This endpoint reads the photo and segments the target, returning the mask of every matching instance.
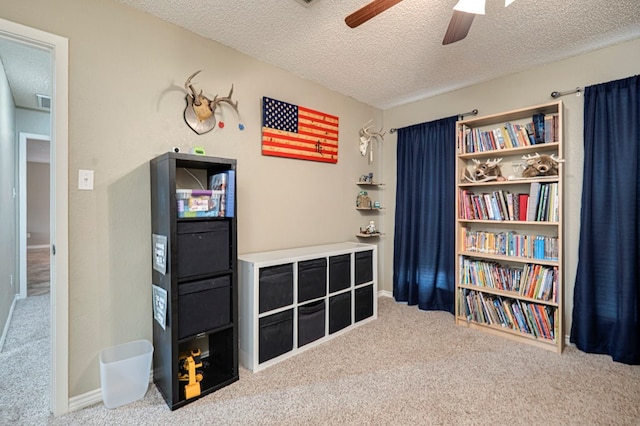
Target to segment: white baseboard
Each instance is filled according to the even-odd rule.
[[[386,297],[393,298],[393,296],[392,292],[384,290],[380,290],[379,292],[378,290],[378,297]]]
[[[99,403],[103,402],[102,394],[102,390],[103,389],[99,388],[83,394],[70,398],[68,404],[68,412],[76,411],[90,406]],[[150,371],[149,382],[150,386],[153,385],[153,370]]]
[[[49,248],[51,246],[48,244],[44,244],[42,245],[28,245],[26,250],[35,249]]]
[[[1,336],[0,337],[0,353],[3,349],[3,348],[8,331],[12,318],[12,317],[16,303],[19,298],[19,294],[16,294],[10,308],[4,328]]]
[[[70,412],[76,411],[90,406],[102,402],[102,392],[100,388],[81,395],[76,396],[69,399],[68,407]]]

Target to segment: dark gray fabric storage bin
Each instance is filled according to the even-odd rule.
[[[192,277],[226,271],[230,269],[230,249],[229,222],[225,220],[209,220],[207,221],[183,221],[177,223],[177,234],[178,266],[177,274],[178,278]]]
[[[374,301],[373,284],[368,286],[362,287],[355,290],[355,310],[354,314],[355,322],[357,322],[369,317],[373,316],[373,305]]]
[[[259,273],[259,312],[262,313],[275,309],[293,304],[293,264],[285,264],[269,267],[260,268]]]
[[[298,347],[302,346],[324,337],[325,333],[325,315],[326,309],[324,300],[320,300],[306,305],[302,305],[298,307]]]
[[[178,286],[178,339],[199,334],[230,323],[231,315],[230,276],[223,276],[215,278],[180,284]]]
[[[329,333],[331,334],[351,325],[351,291],[332,296],[329,299]]]
[[[259,362],[261,363],[269,360],[292,350],[293,348],[293,309],[285,311],[264,317],[259,319]]]
[[[298,262],[298,303],[313,299],[322,297],[326,295],[327,271],[327,258],[322,258]]]
[[[349,288],[351,284],[351,254],[346,254],[329,257],[329,291],[330,293]]]
[[[373,251],[365,251],[361,252],[355,252],[355,284],[362,284],[373,280]]]

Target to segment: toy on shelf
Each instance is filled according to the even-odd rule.
[[[182,354],[179,358],[180,373],[177,380],[188,383],[184,385],[185,394],[185,398],[189,399],[200,395],[201,391],[200,383],[203,378],[201,355],[200,349],[191,350],[190,354]]]
[[[559,158],[554,154],[549,155],[545,154],[541,155],[536,153],[533,155],[526,155],[522,157],[526,162],[526,166],[522,174],[523,177],[552,176],[558,176],[558,164],[565,161]]]
[[[376,235],[380,234],[375,225],[375,221],[371,220],[368,225],[364,228],[360,228],[360,232],[361,234],[372,235]]]
[[[368,195],[367,191],[360,191],[357,197],[356,202],[356,207],[359,208],[371,208],[372,204],[369,196]]]
[[[497,159],[487,159],[484,163],[476,159],[471,159],[475,164],[473,173],[469,172],[469,170],[465,168],[463,177],[462,178],[462,182],[472,182],[470,183],[493,181],[493,180],[504,181],[505,179],[502,174],[499,164],[502,160],[502,157]]]

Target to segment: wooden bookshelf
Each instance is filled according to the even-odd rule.
[[[558,162],[557,175],[526,177],[521,176],[528,157],[547,154],[563,161],[562,119],[563,107],[561,100],[549,103],[482,117],[476,117],[456,122],[457,159],[456,170],[458,181],[456,188],[456,295],[455,318],[456,324],[560,353],[564,346],[563,311],[563,162]],[[486,181],[475,181],[474,169],[478,163],[498,160],[502,178]],[[532,117],[537,114],[537,127]]]

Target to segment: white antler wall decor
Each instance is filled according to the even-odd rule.
[[[379,131],[371,132],[369,131],[373,126],[369,124],[374,120],[370,120],[359,130],[360,140],[360,152],[362,156],[366,156],[369,150],[369,163],[373,163],[373,146],[372,139],[379,140],[377,141],[384,140],[384,135],[382,126]]]
[[[191,83],[191,80],[202,70],[199,70],[189,76],[184,85],[186,91],[188,92],[186,96],[187,105],[184,112],[184,118],[189,127],[195,132],[200,135],[210,131],[216,126],[217,121],[215,117],[215,112],[219,105],[226,104],[230,106],[237,114],[239,119],[238,102],[231,99],[233,92],[233,85],[232,85],[228,96],[219,98],[217,94],[212,100],[204,96],[202,89],[198,94]],[[244,125],[239,122],[239,129],[244,131]],[[224,124],[221,120],[218,124],[220,128],[224,128]]]

